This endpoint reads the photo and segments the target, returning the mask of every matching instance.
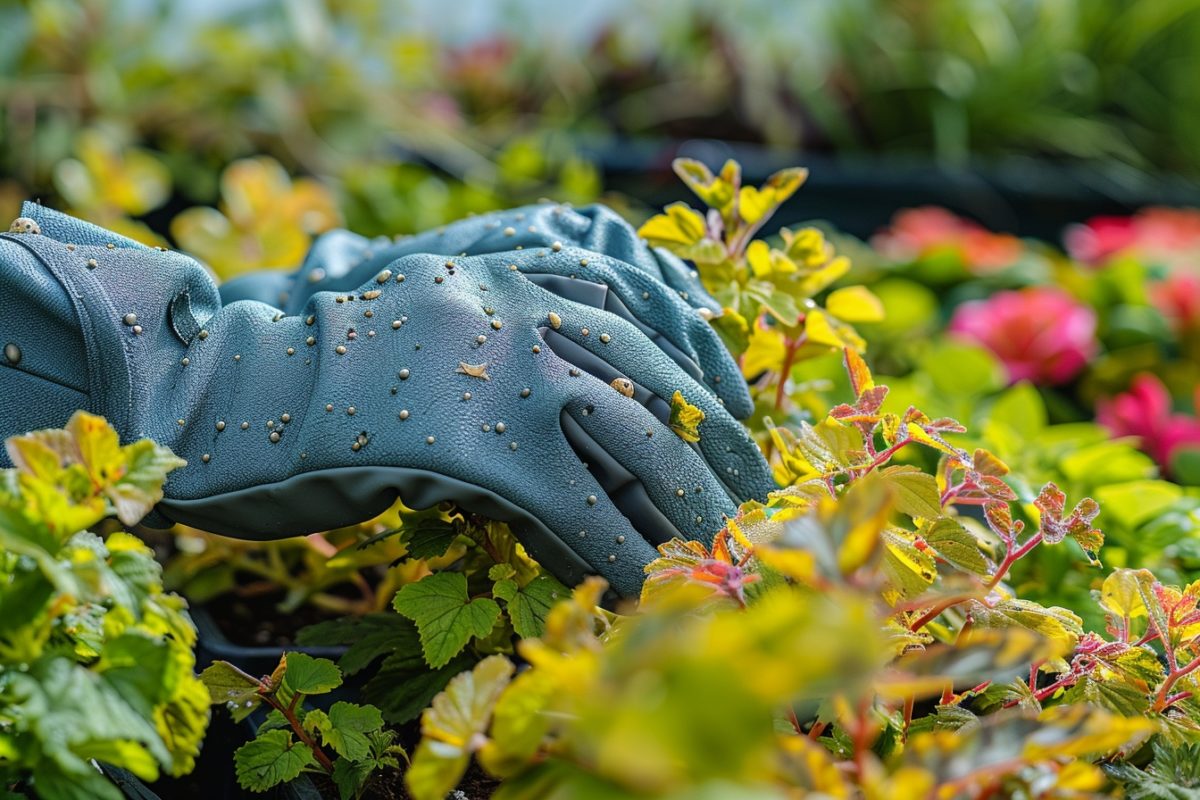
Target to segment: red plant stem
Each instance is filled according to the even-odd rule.
[[[1035,534],[1024,544],[1014,549],[1010,548],[994,575],[984,587],[989,591],[1001,582],[1013,564],[1041,543],[1043,535],[1040,531]],[[933,607],[908,627],[914,632],[919,630],[949,608],[970,599],[974,599],[976,595],[956,595],[945,599]]]
[[[804,735],[801,724],[795,712],[794,708],[789,706],[788,711],[789,720],[793,727],[797,735]]]
[[[914,632],[918,631],[926,625],[938,617],[941,613],[954,606],[973,599],[977,599],[978,594],[961,594],[955,595],[945,598],[930,609],[909,626],[909,629]]]
[[[295,714],[294,707],[299,696],[295,695],[291,704],[286,707],[273,696],[263,696],[264,700],[283,715],[300,741],[310,749],[321,766],[327,773],[332,774],[333,770],[333,764],[330,758],[308,734]]]
[[[809,729],[808,736],[809,738],[814,741],[818,740],[827,727],[828,723],[821,721],[815,721]]]
[[[1182,678],[1200,668],[1200,655],[1182,667],[1175,665],[1174,653],[1166,645],[1166,639],[1164,638],[1164,647],[1170,656],[1171,669],[1156,695],[1154,706],[1154,711],[1161,711],[1172,703],[1183,698],[1179,695],[1186,696],[1191,692],[1183,692],[1173,696],[1169,695],[1171,688]]]
[[[785,337],[785,353],[775,397],[774,408],[777,411],[781,410],[786,393],[786,386],[797,352],[805,341],[806,335],[802,334],[795,340]]]
[[[1040,531],[1035,534],[1024,544],[1014,550],[1010,548],[1004,559],[993,577],[987,585],[987,589],[991,590],[1002,581],[1010,567],[1042,542],[1044,534]]]
[[[871,463],[858,472],[857,477],[862,477],[869,473],[876,468],[887,462],[894,454],[904,447],[913,442],[913,439],[907,438],[887,448],[879,453]]]
[[[1072,685],[1079,679],[1080,675],[1072,671],[1058,680],[1044,688],[1033,692],[1032,696],[1039,702],[1041,702],[1050,697],[1060,689]],[[1005,703],[1002,707],[1006,709],[1017,705],[1021,702],[1021,698],[1016,698]]]

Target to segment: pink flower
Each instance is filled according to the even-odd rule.
[[[1083,224],[1069,227],[1064,236],[1067,251],[1075,259],[1098,267],[1118,255],[1134,255],[1155,265],[1172,267],[1200,262],[1200,210],[1151,207],[1142,210],[1132,217],[1096,217]]]
[[[1106,261],[1111,257],[1132,247],[1137,242],[1137,232],[1132,217],[1122,217],[1103,216],[1092,218],[1085,223],[1071,226],[1066,230],[1064,237],[1067,251],[1075,259],[1091,265],[1098,265]]]
[[[1029,380],[1040,385],[1055,385],[1065,383],[1079,373],[1096,351],[1096,318],[1093,310],[1056,288],[1032,287],[1020,290],[1000,292],[984,300],[967,302],[957,308],[949,325],[950,332],[972,340],[991,350],[1007,369],[1010,382]]]
[[[1200,418],[1173,412],[1170,395],[1163,383],[1154,375],[1142,374],[1135,378],[1129,391],[1111,399],[1100,401],[1097,406],[1097,420],[1118,436],[1137,436],[1141,441],[1141,448],[1157,462],[1165,473],[1169,473],[1172,456],[1181,448],[1200,445]],[[1200,391],[1196,399],[1197,410],[1200,411]]]
[[[1014,263],[1021,257],[1022,247],[1019,239],[1011,235],[992,233],[978,224],[939,207],[922,207],[898,212],[893,219],[891,227],[877,235],[872,242],[873,246],[886,256],[897,261],[911,261],[941,254],[950,254],[958,259],[973,273],[996,271]]]

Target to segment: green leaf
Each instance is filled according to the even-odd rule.
[[[201,673],[200,679],[208,689],[212,705],[224,705],[228,707],[235,721],[239,722],[250,714],[262,702],[258,691],[260,682],[225,661],[215,661]]]
[[[493,598],[510,602],[519,594],[519,587],[516,581],[510,578],[504,578],[496,582],[493,587]]]
[[[481,736],[486,730],[496,703],[511,677],[514,666],[505,657],[496,655],[484,659],[470,672],[456,676],[422,716],[422,738],[406,777],[406,783],[415,800],[442,800],[460,781]]]
[[[362,760],[370,754],[370,743],[366,735],[383,727],[383,720],[379,709],[372,706],[366,706],[340,701],[332,705],[327,713],[316,710],[310,712],[305,719],[305,726],[319,731],[325,744],[331,748],[339,755],[352,760]]]
[[[441,668],[432,671],[424,660],[417,627],[412,621],[396,613],[388,612],[326,622],[303,629],[298,642],[304,645],[328,645],[349,644],[349,649],[337,663],[346,675],[357,674],[379,658],[383,659],[375,673],[362,689],[362,698],[379,708],[388,722],[399,724],[416,718],[438,692],[442,690],[453,676],[472,666],[475,660],[465,654],[457,656]]]
[[[931,554],[917,548],[911,538],[911,533],[890,526],[882,532],[881,538],[884,545],[883,570],[894,588],[904,597],[909,598],[918,596],[930,586],[937,575],[936,562]]]
[[[554,578],[545,574],[536,577],[525,586],[520,588],[513,597],[509,598],[507,609],[515,631],[522,638],[540,637],[544,632],[546,617],[553,606],[559,599],[568,597],[570,593],[566,587]]]
[[[444,572],[427,576],[420,581],[404,586],[397,594],[393,602],[396,610],[416,623],[426,661],[432,667],[441,667],[462,650],[472,639],[485,637],[498,621],[501,611],[499,605],[491,598],[477,598],[472,600],[468,597],[466,577],[462,573]]]
[[[286,661],[286,669],[283,681],[284,686],[292,692],[310,695],[328,693],[342,684],[342,673],[332,661],[322,658],[316,658],[300,652],[288,652],[285,657]]]
[[[156,727],[172,758],[167,771],[174,776],[186,775],[192,771],[208,726],[210,698],[206,689],[199,679],[190,673],[183,676],[177,690],[167,702],[156,709],[154,716]]]
[[[1096,499],[1104,509],[1105,519],[1114,519],[1128,530],[1132,530],[1160,515],[1183,496],[1183,490],[1178,485],[1159,480],[1143,480],[1114,485],[1102,486],[1095,490]]]
[[[942,516],[943,511],[936,478],[911,465],[897,465],[882,469],[881,474],[885,481],[894,491],[896,509],[914,519],[935,519]]]
[[[458,535],[453,525],[445,521],[427,521],[415,528],[404,540],[410,557],[420,559],[429,559],[444,556]]]
[[[1006,627],[1017,625],[1037,632],[1060,645],[1065,653],[1074,648],[1083,631],[1081,619],[1071,611],[1060,607],[1044,607],[1029,601],[1012,598],[1001,600],[992,607],[975,601],[970,604],[970,610],[976,625],[983,627]]]
[[[240,787],[253,792],[263,792],[275,786],[296,779],[305,768],[316,763],[312,752],[306,745],[294,741],[289,731],[275,729],[262,734],[255,739],[238,748],[234,755],[237,779]]]
[[[151,511],[163,496],[162,486],[168,472],[186,465],[186,461],[176,456],[167,448],[161,446],[149,439],[143,439],[121,448],[121,454],[126,463],[125,473],[119,480],[106,487],[105,493],[114,505],[118,518],[126,525],[131,526],[136,524]]]
[[[377,767],[375,760],[355,761],[345,758],[336,760],[331,778],[338,789],[340,800],[350,800],[357,797]]]
[[[544,712],[556,691],[555,683],[536,671],[528,671],[517,676],[499,698],[494,708],[490,744],[479,753],[480,761],[488,772],[499,777],[506,777],[526,765],[541,745],[549,729],[550,719]]]
[[[1093,704],[1126,717],[1139,717],[1145,715],[1149,707],[1149,699],[1145,692],[1129,684],[1117,681],[1096,680],[1089,676],[1084,676],[1081,680],[1068,690],[1063,698],[1064,702],[1075,704]]]
[[[301,630],[297,638],[297,643],[304,646],[323,645],[348,645],[347,651],[339,658],[337,665],[345,675],[355,675],[376,660],[411,646],[414,651],[418,644],[417,631],[412,621],[394,613],[388,612],[368,614],[361,617],[346,617],[309,626]]]
[[[475,660],[465,653],[457,655],[441,668],[431,670],[425,662],[414,628],[409,651],[399,648],[382,662],[376,674],[364,686],[362,692],[363,699],[378,707],[387,721],[394,724],[402,724],[418,717],[421,713],[454,676],[471,667]]]
[[[919,531],[925,541],[937,551],[938,555],[957,568],[982,576],[989,573],[989,565],[981,552],[976,538],[957,521],[948,517],[942,517]]]
[[[1045,404],[1036,388],[1030,382],[1021,382],[1001,394],[992,405],[988,419],[993,422],[1005,424],[1014,431],[1029,439],[1033,439],[1047,424]]]

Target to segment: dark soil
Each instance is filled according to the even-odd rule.
[[[304,627],[341,616],[306,604],[286,614],[279,612],[278,605],[284,598],[283,592],[274,592],[250,597],[242,597],[232,594],[221,595],[207,602],[205,606],[216,621],[223,634],[234,644],[250,647],[261,647],[268,646],[284,648],[295,644],[297,633]]]

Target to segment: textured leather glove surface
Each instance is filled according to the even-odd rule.
[[[450,256],[529,251],[556,247],[575,247],[609,255],[614,270],[589,270],[586,263],[575,263],[568,272],[547,273],[534,261],[522,269],[528,278],[557,292],[603,308],[633,321],[684,369],[714,392],[737,419],[752,414],[752,403],[740,372],[706,319],[722,310],[703,288],[695,271],[668,251],[649,247],[630,224],[606,206],[590,205],[577,210],[557,203],[540,204],[472,217],[418,235],[392,240],[385,238],[369,239],[340,229],[319,238],[298,272],[264,271],[233,279],[219,289],[225,302],[249,298],[279,306],[289,313],[298,313],[311,295],[319,291],[347,292],[364,283],[396,258],[415,253],[435,253]],[[626,278],[636,274],[654,277],[680,296],[697,314],[659,316],[659,306],[647,306]]]
[[[710,348],[716,337],[691,306],[653,271],[592,251],[562,245],[459,258],[419,253],[372,263],[350,291],[314,293],[284,311],[256,300],[223,304],[204,268],[181,254],[157,251],[28,203],[23,211],[42,232],[0,235],[0,338],[7,347],[0,374],[0,412],[6,436],[34,427],[61,425],[78,406],[107,416],[127,440],[149,435],[190,462],[169,477],[159,511],[168,518],[219,533],[264,540],[359,522],[381,512],[399,496],[416,508],[451,499],[466,509],[510,522],[533,556],[566,582],[599,572],[622,594],[636,594],[654,545],[673,536],[708,540],[740,499],[763,496],[772,486],[767,466],[745,430],[698,379],[727,375],[736,386],[736,365]],[[706,413],[699,443],[689,446],[666,426],[667,399],[677,390]]]

